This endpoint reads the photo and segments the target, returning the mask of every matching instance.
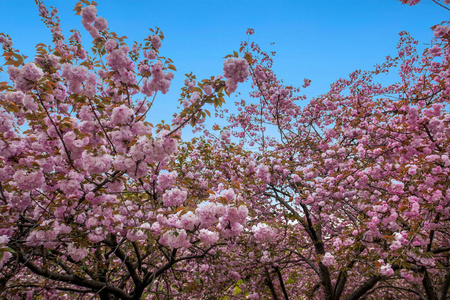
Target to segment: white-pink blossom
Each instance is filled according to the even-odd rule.
[[[191,244],[189,241],[186,231],[183,229],[179,230],[171,230],[164,233],[161,238],[159,242],[163,245],[173,248],[186,248],[191,246]]]
[[[125,105],[121,105],[121,106],[114,108],[111,115],[111,119],[112,125],[121,125],[130,123],[134,114],[133,110]]]
[[[331,253],[327,252],[326,252],[322,259],[322,262],[324,265],[329,267],[330,266],[336,264],[336,262],[335,258]]]
[[[216,243],[219,239],[219,234],[218,232],[214,232],[206,229],[200,229],[199,234],[199,238],[203,243],[208,244],[212,244]]]
[[[80,247],[76,247],[74,243],[70,243],[67,248],[67,251],[70,257],[75,261],[79,261],[83,259],[87,256],[88,252],[88,249],[86,248]]]
[[[174,188],[166,191],[163,196],[163,202],[164,206],[168,207],[171,206],[180,205],[185,201],[187,196],[187,192],[183,191],[178,188]]]
[[[259,223],[256,225],[252,226],[252,231],[254,235],[256,240],[260,242],[264,242],[273,239],[276,235],[276,230],[265,223]]]

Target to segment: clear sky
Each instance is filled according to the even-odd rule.
[[[274,68],[278,75],[288,84],[300,86],[305,77],[312,80],[312,85],[304,92],[309,96],[315,96],[326,92],[331,83],[357,69],[370,69],[374,64],[383,62],[386,55],[394,55],[399,31],[406,31],[419,41],[422,48],[432,39],[431,26],[446,20],[450,17],[450,12],[439,7],[430,0],[424,0],[416,6],[403,5],[397,0],[241,0],[199,0],[195,1],[165,0],[97,0],[99,15],[107,19],[111,29],[121,35],[126,35],[130,41],[142,41],[149,33],[148,28],[159,26],[166,36],[160,53],[173,59],[178,70],[170,92],[163,97],[159,97],[153,116],[167,119],[176,109],[179,90],[184,79],[184,74],[192,71],[199,79],[222,73],[224,56],[239,48],[240,41],[246,38],[246,28],[255,28],[254,40],[265,50],[277,52]],[[41,42],[50,43],[51,37],[49,31],[39,20],[37,8],[33,0],[0,0],[1,21],[0,32],[8,33],[12,37],[15,47],[31,57],[34,53],[34,46]],[[80,17],[74,15],[73,9],[77,1],[67,0],[46,0],[45,4],[59,8],[64,33],[67,37],[71,28],[81,29],[84,41],[91,41],[90,37],[82,28]]]

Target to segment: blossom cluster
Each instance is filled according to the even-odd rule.
[[[99,31],[105,30],[108,26],[108,22],[102,17],[96,17],[97,12],[97,8],[93,5],[91,5],[84,7],[81,11],[82,23],[86,30],[90,33],[91,37],[95,39],[101,37]]]
[[[234,92],[237,88],[237,84],[244,82],[246,78],[250,75],[248,61],[242,58],[229,58],[224,62],[223,73],[225,78],[227,78],[226,82],[227,90],[230,93]]]
[[[152,96],[154,92],[160,91],[164,94],[167,93],[174,75],[172,72],[165,73],[163,69],[163,65],[161,61],[157,60],[151,67],[151,77],[149,81],[146,77],[144,80],[141,92],[147,96]]]
[[[26,64],[21,68],[13,66],[8,67],[7,71],[10,77],[11,81],[15,83],[15,88],[20,91],[26,92],[32,88],[43,76],[43,71],[35,63],[31,62]]]

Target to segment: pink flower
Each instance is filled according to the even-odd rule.
[[[380,267],[380,275],[385,276],[390,276],[394,274],[394,270],[392,268],[390,264],[387,264]]]
[[[163,65],[161,61],[157,61],[154,65],[151,66],[151,72],[152,76],[149,82],[146,77],[143,82],[143,86],[141,92],[147,96],[152,96],[154,92],[160,91],[165,95],[168,91],[172,80],[174,76],[172,72],[164,73],[163,69]]]
[[[168,173],[163,173],[159,174],[158,178],[157,185],[159,191],[163,191],[165,189],[175,181],[178,175],[176,171]]]
[[[45,180],[43,173],[39,170],[34,172],[27,172],[23,170],[19,170],[13,175],[14,180],[19,188],[28,191],[41,187],[44,184]]]
[[[442,37],[448,34],[450,30],[450,28],[449,26],[437,25],[434,30],[434,36],[437,37]]]
[[[94,22],[96,18],[95,15],[97,14],[97,10],[96,6],[92,5],[91,5],[84,7],[81,11],[81,16],[86,22],[90,23]]]
[[[418,4],[421,0],[408,0],[407,3],[408,4],[411,6]],[[403,0],[399,0],[401,1]]]
[[[394,241],[391,243],[390,250],[394,251],[399,249],[401,248],[401,244],[400,241],[396,241],[398,240]]]
[[[42,78],[43,74],[43,71],[39,68],[37,67],[35,63],[31,62],[24,65],[21,70],[22,76],[26,79],[30,81],[35,82]]]
[[[261,179],[264,183],[268,183],[269,182],[271,177],[269,172],[269,168],[265,165],[264,164],[260,164],[257,169],[256,173],[257,177]]]
[[[140,240],[145,240],[149,237],[141,230],[129,230],[126,236],[129,241],[134,242]]]
[[[98,30],[101,31],[106,29],[108,24],[108,22],[103,17],[99,17],[95,19],[94,27]]]
[[[152,45],[153,48],[157,50],[161,47],[161,41],[159,36],[157,35],[154,35],[150,36],[150,41]]]
[[[334,257],[331,253],[327,252],[326,252],[322,259],[322,263],[326,266],[328,267],[334,264],[336,264],[336,261]]]
[[[4,45],[2,46],[5,51],[7,47],[11,47],[12,46],[12,42],[9,38],[1,36],[0,37],[0,44]]]
[[[245,81],[246,78],[250,75],[248,62],[244,59],[240,58],[228,58],[224,63],[223,71],[224,73],[224,77],[227,78],[226,83],[227,89],[229,93],[234,92],[237,88],[237,83],[241,83]]]
[[[275,230],[264,223],[257,223],[259,224],[253,226],[252,229],[251,229],[254,235],[256,240],[260,242],[264,242],[273,239],[276,235],[276,230]]]
[[[217,222],[219,217],[223,216],[226,210],[226,209],[223,205],[219,204],[211,203],[204,203],[206,204],[201,204],[196,210],[196,214],[199,220],[201,229],[202,228],[207,228]]]
[[[219,239],[219,235],[218,232],[213,232],[209,230],[205,229],[200,229],[199,234],[199,239],[204,243],[209,245],[212,244],[216,243]]]
[[[111,53],[117,46],[117,42],[113,39],[108,39],[105,44],[105,48],[108,53]]]
[[[230,140],[231,134],[229,130],[225,130],[221,132],[220,139],[226,144],[230,144],[231,142],[231,138]]]
[[[191,244],[189,241],[186,231],[183,229],[179,230],[171,230],[164,233],[160,239],[160,243],[171,248],[186,248],[191,246]]]
[[[304,88],[308,87],[309,85],[310,87],[311,81],[312,80],[305,78],[304,80],[304,84],[301,86]]]
[[[234,199],[235,195],[235,193],[233,189],[228,189],[221,192],[222,196],[224,196],[228,201],[232,201]]]
[[[92,73],[91,72],[88,76],[84,89],[85,91],[85,95],[90,98],[92,98],[96,93],[96,89],[97,80],[96,76]]]
[[[13,81],[17,90],[23,91],[27,91],[32,88],[35,83],[43,77],[43,71],[33,62],[31,62],[26,64],[20,69],[16,67],[12,66],[8,67],[7,72],[9,74],[11,81]]]
[[[90,153],[87,151],[82,152],[82,157],[83,165],[86,171],[92,174],[101,174],[106,172],[110,169],[112,162],[112,158],[109,154],[105,154],[98,156],[94,156]]]
[[[133,110],[128,107],[125,105],[121,105],[121,106],[114,108],[111,115],[111,121],[113,126],[120,124],[121,125],[127,124],[131,122],[134,114]]]
[[[86,257],[88,253],[88,249],[86,248],[80,247],[76,247],[73,242],[68,245],[67,251],[70,257],[75,261],[79,261]]]
[[[435,46],[429,49],[428,48],[428,53],[433,57],[437,57],[441,55],[442,55],[442,51],[441,48],[436,45]]]
[[[0,268],[2,268],[5,264],[12,256],[12,255],[7,249],[3,248],[6,247],[6,246],[9,241],[9,237],[6,235],[1,235],[0,238]]]
[[[196,225],[198,225],[199,222],[197,216],[191,211],[184,214],[180,217],[180,223],[181,227],[187,230],[191,230],[190,231],[194,230]]]
[[[168,190],[164,193],[163,198],[163,203],[165,207],[180,205],[185,201],[188,193],[177,188],[173,188],[175,189]]]
[[[67,79],[69,87],[69,92],[71,92],[75,94],[80,94],[83,92],[82,85],[83,83],[87,78],[88,71],[86,67],[82,66],[73,66],[69,63],[65,63],[64,65],[63,63],[62,76]]]
[[[205,86],[204,85],[203,89],[205,93],[205,94],[209,96],[213,94],[213,91],[211,86],[209,85]]]
[[[233,223],[236,223],[245,224],[247,216],[248,216],[248,209],[245,205],[241,205],[238,207],[228,207],[224,219]]]

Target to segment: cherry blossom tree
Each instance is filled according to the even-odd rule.
[[[229,291],[229,281],[223,281],[222,288],[234,295],[245,294],[248,299],[291,299],[297,297],[311,299],[447,299],[450,285],[449,193],[450,155],[449,73],[450,39],[448,22],[433,27],[435,40],[419,56],[416,42],[405,32],[400,33],[397,57],[391,57],[371,71],[355,71],[346,79],[340,79],[332,85],[330,91],[302,106],[298,88],[283,85],[272,70],[272,58],[253,43],[243,43],[241,50],[249,58],[254,90],[251,100],[237,101],[238,113],[229,117],[229,130],[240,142],[224,146],[230,159],[219,163],[220,177],[228,178],[229,182],[237,181],[250,206],[249,221],[253,236],[242,242],[227,258],[227,269],[213,263],[209,270],[211,278],[223,277],[232,270],[235,283]],[[387,85],[378,84],[377,76],[398,71],[399,82]],[[215,148],[219,141],[226,143],[222,133],[219,138],[211,134],[207,142]],[[204,141],[200,141],[196,152],[204,151]],[[303,88],[311,82],[306,78]],[[224,156],[216,152],[215,157]]]
[[[371,71],[357,71],[335,82],[328,92],[305,103],[300,88],[285,85],[272,70],[272,57],[250,41],[242,43],[240,50],[225,58],[223,73],[200,81],[192,74],[188,74],[180,96],[180,108],[170,124],[152,124],[146,117],[159,93],[168,93],[175,68],[172,61],[160,54],[164,34],[156,27],[142,43],[126,44],[126,39],[111,31],[106,20],[97,14],[96,2],[81,1],[74,8],[93,41],[91,49],[84,48],[79,30],[72,30],[69,39],[63,35],[56,8],[49,10],[38,0],[39,14],[52,33],[53,45],[40,44],[32,61],[15,49],[8,35],[0,34],[9,81],[0,84],[0,247],[1,297],[8,299],[251,299],[447,299],[450,285],[449,237],[450,205],[450,117],[449,110],[450,88],[450,27],[445,22],[433,27],[434,41],[419,55],[416,41],[402,31],[396,55]],[[249,78],[254,89],[249,98],[236,102],[238,112],[227,116],[227,126],[205,126],[211,104],[219,111],[228,96]],[[203,136],[183,142],[181,131],[188,124]],[[389,85],[377,83],[377,76],[397,71],[398,81]],[[302,89],[312,82],[305,78]],[[402,1],[412,5],[419,1]]]
[[[2,34],[0,39],[10,81],[1,83],[0,107],[0,200],[0,249],[2,280],[1,297],[18,299],[49,298],[91,298],[94,294],[103,299],[139,299],[171,294],[182,299],[183,289],[169,280],[180,271],[174,267],[182,262],[201,258],[241,233],[245,224],[248,211],[242,200],[224,204],[216,203],[217,194],[208,188],[209,182],[200,182],[200,190],[173,168],[172,161],[180,154],[179,145],[182,127],[203,122],[209,113],[205,105],[222,106],[226,93],[231,93],[248,73],[246,62],[239,59],[226,60],[225,76],[219,75],[196,83],[193,75],[188,76],[181,97],[181,110],[175,114],[172,124],[152,124],[145,118],[159,93],[165,94],[169,89],[175,68],[170,59],[161,56],[160,49],[164,36],[160,28],[153,29],[143,43],[126,44],[124,39],[109,29],[107,21],[97,14],[96,2],[81,1],[74,8],[93,41],[91,50],[84,48],[79,31],[74,30],[68,39],[63,35],[56,8],[49,9],[40,1],[36,1],[42,21],[51,29],[53,45],[38,44],[35,58],[30,61],[15,48],[7,35]]]

